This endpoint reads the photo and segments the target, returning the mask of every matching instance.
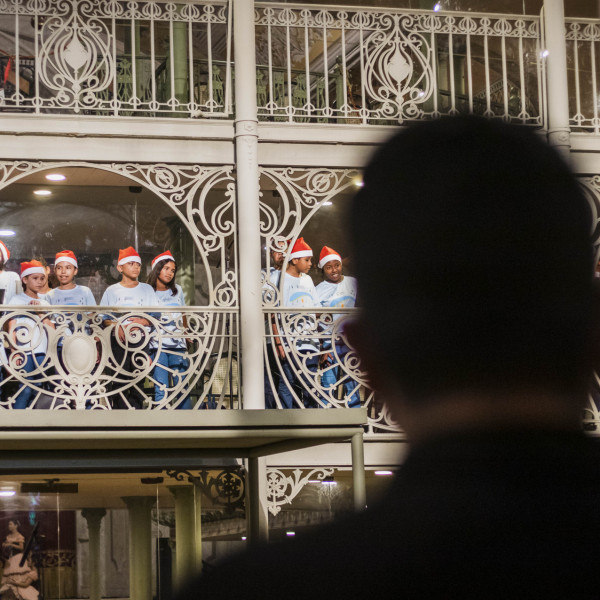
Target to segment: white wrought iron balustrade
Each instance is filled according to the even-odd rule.
[[[346,7],[318,7],[311,5],[257,2],[256,7],[256,50],[258,70],[257,79],[260,119],[275,121],[337,123],[346,124],[397,124],[406,121],[466,112],[539,126],[543,124],[542,112],[543,62],[540,45],[540,18],[535,16],[381,9]]]
[[[237,311],[233,309],[176,307],[139,308],[31,306],[21,307],[9,306],[3,312],[0,320],[1,350],[4,375],[0,385],[0,409],[12,409],[20,394],[29,389],[29,409],[84,409],[105,410],[136,407],[135,399],[141,399],[141,409],[212,408],[240,408],[237,381],[237,354],[238,348]],[[31,354],[31,346],[41,350],[32,361],[32,368],[26,369],[25,362]],[[47,347],[39,346],[45,339]],[[146,319],[143,324],[135,319]]]
[[[230,113],[231,30],[229,16],[229,0],[202,0],[179,2],[160,0],[143,0],[131,2],[123,0],[1,0],[0,5],[0,23],[3,45],[0,49],[0,65],[3,76],[0,80],[0,112],[26,112],[36,114],[80,114],[117,116],[175,116],[179,117],[226,116]]]
[[[566,19],[566,31],[567,61],[570,107],[570,122],[574,130],[592,132],[596,134],[600,133],[598,82],[600,81],[600,19]]]

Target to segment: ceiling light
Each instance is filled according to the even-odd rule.
[[[242,536],[241,539],[243,541],[244,541],[248,538],[246,536]]]
[[[381,476],[388,476],[393,475],[393,471],[389,470],[377,470],[373,473],[376,475]]]
[[[51,195],[52,192],[50,190],[44,189],[37,189],[39,190],[34,190],[34,192],[33,193],[38,196],[42,197]]]
[[[15,231],[7,229],[3,230],[0,230],[0,236],[8,237],[16,235],[15,232]]]
[[[16,491],[12,490],[0,490],[0,497],[11,497],[15,495],[16,495]]]
[[[295,536],[295,532],[293,531],[286,531],[286,536],[289,537],[293,537]]]
[[[62,174],[58,173],[50,173],[45,176],[46,179],[50,181],[64,181],[66,178],[66,176]]]
[[[440,2],[438,2],[434,5],[433,9],[435,12],[439,12],[440,11],[442,7]]]

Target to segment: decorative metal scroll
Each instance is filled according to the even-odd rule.
[[[256,6],[258,104],[261,118],[277,121],[300,121],[360,124],[389,124],[462,112],[474,112],[541,126],[541,67],[539,50],[539,17],[482,15],[466,13],[434,14],[430,11],[332,8],[259,2]],[[494,99],[489,85],[499,79],[503,82],[502,94]],[[515,103],[510,88],[520,101]],[[477,97],[483,89],[485,98]]]
[[[591,234],[595,252],[595,265],[600,261],[600,174],[595,176],[579,179],[583,191],[588,201],[592,215],[592,230]],[[588,429],[600,431],[600,377],[598,372],[594,372],[591,389],[583,415],[584,427]]]
[[[280,302],[289,258],[286,250],[278,283],[270,279],[271,265],[270,252],[290,248],[314,219],[319,219],[318,211],[332,202],[340,202],[342,195],[353,192],[360,178],[358,170],[262,168],[261,231],[266,251],[266,267],[263,273],[263,306],[266,330],[264,345],[265,363],[265,384],[271,391],[277,408],[343,408],[365,406],[369,412],[369,432],[397,432],[400,428],[392,419],[384,405],[377,401],[361,369],[357,354],[350,345],[344,333],[344,323],[352,316],[353,308],[327,308],[311,309],[282,307]]]
[[[269,512],[274,516],[278,515],[283,505],[290,504],[295,499],[305,486],[314,480],[321,482],[328,476],[334,473],[334,468],[320,468],[309,470],[295,469],[290,475],[286,475],[282,470],[275,468],[267,468],[267,504]]]
[[[218,471],[216,475],[214,470],[199,470],[197,476],[187,470],[167,470],[166,475],[178,481],[187,481],[198,486],[202,492],[211,502],[215,506],[224,507],[226,511],[231,512],[235,510],[244,508],[245,490],[245,472],[243,468],[239,467],[230,467]]]
[[[0,109],[26,111],[37,114],[51,112],[119,116],[169,116],[228,115],[230,108],[229,92],[231,41],[228,23],[229,4],[227,0],[210,0],[178,2],[167,0],[142,0],[131,2],[120,0],[3,0],[0,4],[0,23],[8,37],[14,36],[14,46],[0,62],[1,69],[8,74],[0,95]]]
[[[600,25],[597,20],[567,19],[566,30],[567,66],[574,76],[569,78],[570,120],[572,126],[596,133],[600,133],[600,128],[598,84],[600,80],[600,60],[598,60],[598,46],[600,42]]]
[[[220,309],[161,308],[159,313],[133,309],[77,307],[28,307],[21,309],[11,306],[0,318],[0,340],[7,351],[2,360],[6,374],[0,384],[0,408],[5,409],[23,408],[40,409],[192,409],[215,408],[222,390],[214,364],[215,357],[227,359],[231,354],[231,342],[237,335],[237,315],[235,311]],[[145,319],[145,324],[136,323],[135,319]]]
[[[232,166],[205,167],[198,165],[177,165],[165,164],[59,162],[0,161],[0,189],[29,175],[52,168],[69,167],[86,167],[104,170],[122,175],[135,183],[149,189],[169,206],[188,229],[198,249],[198,253],[206,272],[209,306],[233,308],[237,305],[236,247],[235,183]],[[218,271],[210,265],[219,265]]]

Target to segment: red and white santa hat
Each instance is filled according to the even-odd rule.
[[[157,263],[159,263],[166,260],[176,262],[170,251],[166,251],[158,255],[152,260],[151,267],[153,270]]]
[[[320,259],[318,265],[318,267],[322,269],[328,262],[335,260],[342,262],[341,256],[334,250],[330,247],[324,246],[321,251],[320,255]]]
[[[55,257],[55,266],[60,262],[65,262],[71,264],[77,268],[78,264],[77,260],[73,252],[69,250],[64,250],[57,253]]]
[[[21,262],[21,273],[20,275],[21,279],[32,274],[47,274],[42,263],[36,260],[33,260],[29,262]]]
[[[296,241],[294,245],[289,256],[290,261],[292,259],[306,257],[313,257],[313,252],[309,245],[306,243],[302,237],[299,237]]]
[[[136,262],[141,264],[141,259],[137,251],[131,246],[127,247],[127,248],[119,250],[118,265],[123,265],[130,262]]]
[[[10,258],[10,252],[6,246],[1,240],[0,243],[0,254],[2,258],[2,261],[5,262]]]

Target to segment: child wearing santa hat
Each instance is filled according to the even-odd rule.
[[[19,275],[14,272],[6,270],[6,264],[10,256],[10,251],[4,243],[0,240],[0,304],[8,304],[12,297],[20,293],[21,289],[21,285]],[[0,386],[3,381],[3,368],[7,363],[7,358],[4,343],[0,341]],[[0,387],[0,400],[2,395],[2,388]]]
[[[92,293],[88,287],[75,284],[74,280],[78,272],[78,262],[74,253],[69,250],[63,250],[56,254],[54,266],[54,272],[60,286],[51,290],[46,295],[48,300],[52,305],[71,306],[95,306],[96,302]]]
[[[48,341],[47,333],[44,327],[54,327],[49,318],[39,315],[38,320],[25,315],[9,319],[8,325],[11,338],[11,345],[14,350],[14,354],[11,358],[11,365],[17,367],[19,373],[34,374],[26,377],[28,381],[36,381],[41,379],[48,367],[46,356]],[[8,305],[24,306],[28,305],[37,306],[41,305],[50,306],[49,302],[38,292],[44,287],[46,279],[46,272],[40,261],[21,262],[21,277],[23,292],[12,297]],[[16,409],[24,409],[30,406],[36,392],[33,388],[27,385],[22,385],[11,408]],[[43,393],[40,389],[37,398]]]
[[[14,295],[19,294],[21,290],[20,279],[18,274],[14,272],[6,270],[6,264],[10,256],[10,252],[6,245],[0,240],[0,304],[8,304],[8,303]]]
[[[315,323],[315,315],[307,315],[302,324],[293,325],[298,316],[287,313],[281,316],[279,324],[274,324],[275,348],[282,365],[283,375],[279,381],[278,394],[284,408],[298,407],[292,391],[293,386],[300,386],[299,396],[305,407],[317,407],[322,405],[308,391],[316,386],[304,372],[305,368],[313,374],[318,370],[318,340],[308,337],[299,336],[305,329],[311,329],[310,322]],[[312,250],[303,238],[298,238],[291,250],[286,271],[284,275],[281,293],[281,307],[316,308],[320,305],[314,284],[308,273],[312,265]],[[282,329],[291,329],[294,335],[288,339],[277,335]],[[288,325],[282,324],[284,318]]]
[[[178,320],[182,319],[183,325],[187,327],[186,318],[179,313],[168,313],[168,323],[163,325],[163,332],[171,331],[174,337],[163,336],[161,340],[161,348],[153,374],[156,383],[154,401],[159,404],[164,399],[165,391],[177,386],[184,377],[189,368],[189,360],[186,356],[187,345],[176,324]],[[152,270],[146,282],[154,289],[160,306],[177,307],[185,307],[185,299],[181,286],[175,283],[175,277],[177,270],[177,265],[173,256],[169,250],[155,257],[152,262]],[[177,395],[175,409],[192,409],[191,400],[189,396],[180,401],[186,390],[181,390]],[[158,341],[152,340],[150,345],[151,351],[156,352],[158,347]]]
[[[321,251],[318,267],[322,269],[324,280],[315,287],[322,307],[350,308],[355,306],[357,294],[357,281],[352,277],[344,276],[341,256],[330,247],[324,246]],[[335,353],[332,352],[332,340],[323,340],[322,349],[328,352],[322,358],[321,366],[323,373],[321,381],[324,388],[333,391],[339,382],[343,381],[344,399],[348,407],[360,407],[360,397],[357,389],[358,383],[340,367],[350,350],[342,338],[338,336],[335,341]],[[333,314],[332,318],[334,322],[345,317],[345,314]],[[343,330],[343,325],[339,328]]]
[[[158,303],[154,290],[150,285],[138,281],[141,268],[141,258],[135,249],[131,246],[120,250],[116,269],[121,273],[121,281],[108,287],[105,291],[100,302],[100,306],[127,307],[156,307]],[[113,315],[106,315],[103,322],[104,327],[114,327],[113,332],[119,339],[113,338],[111,345],[113,356],[120,369],[121,376],[130,374],[139,369],[139,365],[134,365],[132,361],[134,352],[139,361],[140,352],[146,352],[150,338],[150,321],[143,317],[129,317],[121,322]],[[111,396],[112,407],[117,409],[142,408],[145,396],[138,388],[139,382]],[[112,389],[116,390],[119,384],[113,382]],[[127,351],[124,346],[132,349]],[[133,327],[137,324],[142,327]]]

